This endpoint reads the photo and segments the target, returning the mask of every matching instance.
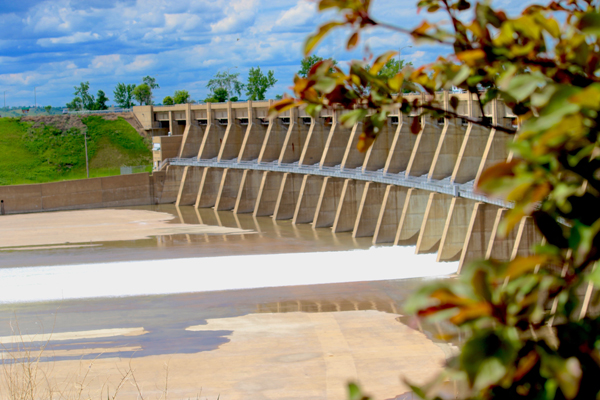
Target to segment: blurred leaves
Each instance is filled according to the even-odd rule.
[[[435,43],[449,50],[432,63],[415,68],[409,65],[388,75],[380,72],[394,56],[393,50],[339,67],[325,61],[315,64],[307,76],[294,78],[294,99],[285,99],[271,107],[274,113],[301,106],[314,118],[325,108],[341,110],[340,122],[359,131],[358,149],[366,152],[396,109],[404,115],[398,120],[414,134],[420,134],[428,120],[462,118],[495,134],[511,133],[509,160],[492,165],[480,175],[475,187],[479,193],[508,202],[509,208],[498,228],[499,236],[511,244],[516,236],[533,235],[525,227],[532,221],[544,239],[529,257],[516,256],[523,249],[509,248],[504,261],[484,260],[465,267],[458,278],[436,282],[421,289],[408,304],[419,317],[448,322],[466,336],[459,357],[449,360],[444,376],[466,381],[465,399],[581,399],[598,398],[600,365],[600,321],[583,315],[581,296],[589,282],[599,286],[600,274],[594,267],[600,258],[600,13],[592,0],[554,0],[544,4],[528,4],[519,14],[503,12],[490,2],[462,0],[419,0],[416,7],[425,15],[410,28],[392,25],[372,18],[369,0],[317,0],[319,10],[335,10],[340,18],[322,25],[306,42],[307,53],[335,29],[348,33],[347,48],[357,48],[365,28],[378,27],[409,35],[415,43]],[[414,392],[424,398],[436,398],[432,391],[412,385]],[[464,102],[467,96],[473,99],[473,114],[465,115]],[[458,90],[468,95],[440,95],[440,91]],[[490,119],[489,107],[500,111]],[[435,23],[427,19],[429,13],[435,13]],[[509,125],[502,117],[514,119]],[[357,390],[351,396],[361,396]]]

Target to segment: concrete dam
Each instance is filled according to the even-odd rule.
[[[264,216],[299,224],[312,224],[313,229],[329,228],[336,232],[351,232],[353,237],[372,237],[375,244],[415,245],[417,253],[437,253],[437,261],[460,261],[460,265],[477,258],[511,259],[528,253],[531,246],[542,239],[530,218],[524,218],[507,238],[496,238],[499,224],[510,205],[474,192],[474,183],[484,169],[495,163],[512,157],[508,145],[515,136],[473,124],[462,118],[453,119],[422,117],[421,132],[417,135],[410,133],[411,122],[417,115],[404,115],[397,109],[392,112],[374,144],[367,152],[361,153],[356,147],[361,130],[360,123],[348,129],[339,122],[341,110],[325,109],[314,119],[301,109],[290,110],[274,118],[268,118],[268,109],[272,101],[256,102],[194,104],[134,107],[134,114],[153,140],[154,173],[150,183],[153,203],[171,203]],[[487,104],[481,112],[473,95],[456,94],[460,100],[456,112],[471,118],[490,118],[495,125],[516,126],[516,116],[498,100]],[[436,94],[436,100],[449,109],[448,92]],[[406,95],[410,102],[419,95]]]

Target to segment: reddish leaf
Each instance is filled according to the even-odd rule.
[[[421,125],[420,120],[418,117],[414,117],[411,124],[410,129],[411,133],[415,134],[419,134],[419,133],[421,130]]]
[[[371,146],[375,139],[375,137],[368,135],[363,132],[359,137],[359,139],[357,144],[357,148],[361,153],[364,152],[369,149],[370,145]]]
[[[354,32],[349,39],[347,43],[347,50],[351,50],[356,47],[357,44],[359,39],[359,34],[358,32]]]
[[[512,159],[510,162],[502,162],[495,164],[483,171],[476,184],[477,190],[481,190],[482,186],[491,181],[507,176],[514,176],[513,170],[521,161]]]

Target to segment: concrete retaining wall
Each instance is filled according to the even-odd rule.
[[[48,183],[26,185],[0,186],[0,200],[4,200],[4,207],[7,214],[78,209],[142,205],[147,205],[155,203],[154,192],[161,189],[163,185],[155,185],[153,177],[147,173],[135,174]]]

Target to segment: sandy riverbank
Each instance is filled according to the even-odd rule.
[[[191,399],[202,393],[201,398],[238,400],[255,399],[346,399],[347,381],[358,381],[364,386],[364,390],[378,399],[390,399],[410,390],[401,380],[423,383],[432,378],[440,369],[445,359],[444,352],[423,334],[397,322],[397,315],[372,310],[360,311],[309,313],[294,312],[279,314],[252,314],[233,318],[211,319],[204,325],[189,326],[184,330],[198,334],[219,332],[229,340],[213,350],[187,354],[164,354],[131,359],[116,357],[88,360],[73,360],[41,363],[38,367],[49,376],[39,383],[39,390],[43,392],[50,384],[64,393],[75,392],[81,387],[86,398],[105,398],[108,389],[111,399],[123,376],[132,371],[135,377],[127,375],[116,399],[138,398],[140,392],[146,400],[163,398],[166,381],[169,399]],[[121,351],[143,351],[143,346],[133,346],[124,342],[122,346],[101,348],[106,340],[95,335],[89,337],[96,339],[87,342],[89,354],[98,351],[117,353]],[[59,337],[50,337],[47,355],[81,357],[86,354],[79,349],[53,351],[51,346]],[[85,339],[85,335],[72,332],[60,336]]]
[[[65,244],[117,241],[145,239],[154,236],[180,234],[217,234],[221,235],[247,233],[251,231],[235,228],[194,224],[174,224],[168,222],[174,218],[172,214],[146,210],[98,209],[73,211],[27,214],[10,215],[0,216],[0,249],[28,246],[45,246]]]

